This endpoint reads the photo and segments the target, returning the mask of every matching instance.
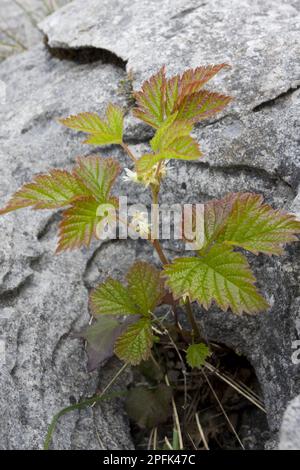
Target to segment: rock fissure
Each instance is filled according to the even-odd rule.
[[[194,129],[206,159],[196,164],[175,164],[164,184],[166,203],[206,200],[237,191],[259,192],[276,208],[287,207],[299,213],[299,146],[297,130],[299,118],[299,84],[291,77],[297,77],[300,15],[293,0],[281,4],[276,0],[221,0],[198,1],[192,0],[130,0],[103,0],[99,9],[99,0],[76,0],[42,22],[41,29],[49,39],[47,46],[39,45],[0,64],[0,80],[6,84],[6,100],[0,108],[0,137],[3,144],[0,150],[1,205],[22,184],[35,174],[48,172],[50,168],[71,168],[78,154],[100,153],[99,149],[82,147],[82,136],[60,127],[54,118],[86,111],[102,113],[109,100],[124,107],[126,93],[118,94],[120,82],[126,79],[126,71],[132,69],[135,89],[165,63],[169,75],[180,73],[186,68],[210,63],[229,62],[233,68],[215,79],[211,87],[232,95],[235,99],[229,112]],[[19,211],[1,219],[0,282],[1,335],[6,341],[6,363],[0,366],[0,448],[41,448],[46,428],[54,413],[68,404],[70,395],[76,398],[90,396],[107,381],[113,367],[111,362],[97,373],[87,374],[86,356],[82,342],[72,339],[71,330],[83,328],[90,319],[87,304],[89,290],[108,277],[123,278],[135,258],[158,262],[147,244],[128,240],[103,245],[54,257],[58,212],[49,217],[43,213]],[[237,317],[214,308],[205,313],[194,307],[209,337],[245,354],[254,367],[264,393],[270,429],[275,442],[283,413],[291,396],[300,393],[299,365],[293,363],[291,346],[300,325],[296,286],[299,278],[298,251],[293,246],[278,260],[259,258],[254,262],[257,278],[271,305],[270,311],[258,317]],[[58,449],[100,449],[95,428],[101,431],[101,441],[107,449],[132,447],[127,420],[118,401],[63,418],[55,434],[53,446]],[[127,142],[140,154],[152,131],[127,118],[128,122]],[[115,191],[128,194],[130,201],[150,204],[149,196],[137,186],[129,185],[120,178]],[[131,166],[121,151],[115,148],[107,148],[102,154],[114,156],[125,166]],[[284,427],[297,426],[291,419],[284,419]],[[293,417],[298,408],[291,406]]]
[[[300,83],[296,85],[279,94],[273,98],[267,100],[255,106],[252,110],[254,112],[259,112],[267,108],[269,108],[273,107],[280,102],[281,102],[286,99],[287,99],[294,93],[298,90],[300,89]]]
[[[47,48],[51,56],[60,60],[64,60],[73,62],[78,65],[91,64],[96,62],[100,62],[104,64],[110,64],[115,66],[119,68],[124,71],[126,71],[126,67],[127,61],[118,56],[112,51],[105,49],[89,46],[81,46],[77,48],[51,47],[48,43],[48,39],[46,35],[44,39]]]

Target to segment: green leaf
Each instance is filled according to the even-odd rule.
[[[146,428],[151,429],[165,422],[171,416],[172,412],[171,400],[172,398],[172,389],[163,384],[159,384],[154,390],[144,386],[139,386],[131,389],[128,394],[126,402],[126,410],[129,417],[142,428]]]
[[[8,203],[0,212],[2,214],[24,207],[31,206],[35,209],[51,209],[67,206],[72,206],[63,212],[63,218],[59,227],[59,241],[57,252],[82,246],[89,246],[93,236],[100,236],[96,229],[99,222],[105,218],[97,213],[99,207],[103,204],[116,207],[118,201],[110,195],[111,188],[119,171],[119,164],[113,160],[91,156],[86,158],[81,157],[77,160],[77,164],[72,173],[62,170],[52,170],[49,174],[36,176],[33,182],[25,184],[19,191],[14,194]]]
[[[180,99],[184,98],[183,97],[200,91],[204,85],[220,71],[224,68],[229,68],[229,65],[222,63],[222,64],[202,66],[192,69],[186,70],[182,75],[180,82]]]
[[[147,154],[142,156],[136,163],[136,169],[138,173],[148,173],[158,162],[171,159],[194,160],[198,159],[202,154],[199,148],[198,142],[189,135],[194,126],[183,121],[175,121],[177,114],[175,113],[168,118],[159,128],[150,143],[151,146],[155,154]]]
[[[223,110],[232,99],[231,97],[216,93],[207,91],[208,90],[203,90],[196,93],[189,95],[184,96],[183,98],[174,110],[178,112],[177,119],[186,121],[190,123],[196,123],[204,119],[206,119],[219,112]]]
[[[176,298],[188,296],[192,301],[196,300],[207,310],[214,300],[220,308],[225,311],[230,307],[233,312],[239,314],[243,312],[250,313],[256,313],[264,310],[268,307],[267,303],[254,286],[255,278],[251,272],[246,258],[240,253],[234,252],[232,247],[222,244],[215,244],[209,251],[201,256],[175,259],[170,265],[166,265],[164,269],[167,279],[166,283],[170,288]]]
[[[300,234],[300,222],[294,215],[275,210],[267,204],[263,204],[263,198],[259,195],[248,193],[239,193],[231,195],[232,208],[228,217],[224,228],[219,237],[219,240],[241,247],[256,254],[260,252],[268,254],[273,254],[278,255],[283,253],[283,245],[290,242],[297,241],[296,234]]]
[[[206,360],[211,354],[211,353],[207,345],[203,343],[199,343],[197,344],[192,344],[188,347],[186,355],[186,360],[190,367],[195,368],[199,368],[199,367],[203,366]]]
[[[232,210],[233,202],[235,198],[233,194],[230,194],[224,198],[220,200],[211,200],[204,204],[204,222],[203,227],[204,231],[204,235],[203,239],[204,243],[203,247],[204,249],[212,243],[218,240],[226,224],[228,217]]]
[[[134,115],[154,128],[158,128],[164,120],[165,116],[164,110],[165,104],[165,90],[166,84],[165,71],[165,67],[162,67],[157,74],[153,75],[149,80],[144,82],[141,91],[133,93],[137,103],[137,108],[134,109]]]
[[[129,317],[124,321],[122,323],[114,317],[110,316],[102,316],[97,318],[96,322],[86,328],[80,335],[81,336],[86,339],[87,343],[88,367],[88,371],[92,371],[105,361],[113,356],[113,351],[114,345],[117,339],[126,329],[133,320],[137,321],[139,316],[133,317]]]
[[[86,157],[81,157],[77,159],[77,165],[74,170],[74,174],[78,180],[81,180],[90,193],[101,203],[109,203],[110,191],[120,170],[119,164],[114,160],[110,158],[100,158],[96,156],[90,156]]]
[[[188,120],[191,122],[197,122],[208,117],[224,108],[226,104],[230,101],[230,97],[224,97],[215,93],[211,93],[201,90],[204,84],[223,68],[228,66],[225,64],[218,64],[199,67],[185,71],[182,75],[177,75],[167,80],[165,74],[165,67],[162,67],[159,72],[143,84],[141,91],[134,94],[137,102],[137,107],[134,111],[135,116],[155,128],[159,128],[166,118],[179,110],[177,120]],[[206,99],[204,103],[204,96]]]
[[[38,175],[34,177],[33,182],[25,184],[22,188],[15,193],[4,208],[0,210],[0,214],[4,214],[17,209],[31,206],[35,209],[53,209],[63,207],[68,205],[77,197],[90,194],[89,192],[76,177],[67,171],[54,169],[50,171],[49,174]]]
[[[127,274],[128,286],[128,293],[131,298],[139,308],[139,313],[146,315],[154,311],[155,307],[160,303],[164,293],[163,284],[160,278],[160,272],[154,267],[146,262],[138,261],[132,267]]]
[[[110,196],[110,192],[113,184],[120,170],[119,164],[112,159],[93,156],[79,157],[76,165],[72,173],[65,170],[54,169],[47,174],[38,175],[34,177],[33,182],[27,183],[13,195],[5,207],[0,210],[0,215],[17,209],[31,206],[35,209],[55,209],[72,205],[77,199],[93,197],[98,201],[98,205],[101,203],[115,204],[113,200]]]
[[[200,157],[201,153],[197,142],[189,135],[193,129],[193,125],[183,121],[174,121],[178,115],[176,113],[171,115],[157,131],[150,144],[154,152],[162,153],[168,151],[177,155],[177,158],[183,158],[188,157],[188,159],[196,159]]]
[[[184,97],[200,91],[203,86],[221,70],[230,67],[226,64],[219,64],[215,65],[200,66],[194,69],[187,70],[181,75],[177,75],[167,80],[166,87],[166,112],[167,116],[173,113],[177,108],[181,101]]]
[[[186,136],[185,140],[181,139],[181,142],[176,143],[178,149],[174,150],[165,150],[160,153],[148,153],[139,158],[135,165],[136,170],[138,174],[147,173],[153,168],[153,166],[162,161],[167,160],[184,160],[189,161],[198,160],[199,155],[195,156],[197,150],[194,146],[193,139]],[[185,149],[189,149],[191,154],[190,156],[185,154]],[[183,153],[178,153],[181,151]]]
[[[200,151],[198,142],[190,136],[186,135],[187,136],[181,136],[180,138],[176,138],[172,143],[168,149],[169,155],[173,155],[169,158],[177,159],[188,160],[198,160],[202,155],[201,151]]]
[[[83,197],[75,200],[72,204],[72,206],[63,213],[63,218],[59,225],[59,243],[56,252],[58,253],[67,250],[72,250],[81,246],[89,246],[93,237],[96,236],[96,228],[101,219],[97,214],[97,210],[100,204],[92,197]]]
[[[160,302],[164,294],[163,285],[160,277],[160,273],[156,268],[145,262],[137,261],[132,266],[127,275],[128,286],[126,287],[118,281],[113,279],[108,279],[105,283],[98,286],[92,293],[90,298],[91,306],[93,313],[97,315],[111,315],[138,314],[148,316],[149,312],[153,311]]]
[[[107,108],[105,119],[101,118],[97,113],[88,113],[90,112],[81,113],[75,116],[71,116],[65,119],[58,120],[64,125],[69,128],[84,132],[90,134],[90,136],[84,143],[96,145],[100,145],[121,144],[123,137],[123,112],[121,108],[110,103]]]
[[[180,92],[180,75],[177,75],[167,80],[166,85],[166,115],[168,116],[172,114],[174,112],[175,106],[178,100]]]
[[[91,371],[100,365],[104,361],[113,356],[113,347],[117,337],[122,333],[122,329],[119,321],[114,318],[107,316],[99,317],[95,323],[86,328],[82,335],[88,342],[87,355],[88,353],[88,370]]]
[[[109,279],[92,291],[90,298],[90,303],[92,311],[95,315],[112,315],[135,314],[139,314],[140,312],[137,306],[130,296],[127,288],[122,285],[119,281],[113,279]]]
[[[153,151],[157,152],[163,149],[168,148],[171,143],[178,137],[183,135],[187,135],[193,130],[193,126],[183,122],[177,122],[175,129],[173,125],[178,113],[174,113],[165,120],[159,127],[156,132],[154,136],[150,141],[150,144]],[[176,128],[180,134],[176,134]]]
[[[143,317],[138,321],[127,329],[118,339],[115,344],[115,354],[123,361],[132,365],[137,365],[143,360],[145,360],[149,358],[153,342],[153,336],[150,319]]]

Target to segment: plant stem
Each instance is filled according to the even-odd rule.
[[[153,246],[155,249],[159,257],[162,264],[164,265],[169,264],[169,262],[163,250],[159,241],[159,240],[156,239],[151,241]]]
[[[190,322],[192,328],[193,336],[197,336],[200,340],[200,337],[202,340],[202,335],[193,313],[190,301],[191,300],[187,297],[184,302],[185,307],[188,318]]]
[[[159,257],[162,264],[164,265],[169,263],[168,259],[165,254],[159,240],[157,239],[152,239],[151,242],[157,253]],[[159,190],[160,190],[159,186],[151,185],[152,199],[152,203],[153,205],[158,204],[159,198]]]
[[[200,329],[196,321],[194,316],[189,298],[187,298],[184,302],[187,315],[191,325],[192,329],[192,333],[193,337],[202,338],[202,333],[201,335]],[[169,262],[158,239],[153,239],[155,240],[151,240],[152,244],[156,251],[163,265],[169,264]],[[158,186],[151,185],[152,199],[152,204],[158,204],[159,198],[159,193],[160,187]],[[175,306],[174,304],[173,309],[175,313]],[[176,319],[176,314],[175,319],[176,323],[178,323]]]
[[[132,161],[136,162],[137,160],[137,159],[134,155],[133,153],[127,145],[123,142],[120,144],[121,146],[131,159]]]

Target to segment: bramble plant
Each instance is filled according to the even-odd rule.
[[[139,229],[156,250],[162,265],[160,270],[143,261],[136,261],[128,271],[126,284],[114,279],[108,279],[91,293],[90,300],[91,311],[96,320],[84,333],[92,353],[98,357],[94,366],[114,352],[124,363],[134,365],[145,364],[149,358],[161,368],[158,346],[164,335],[168,337],[181,359],[183,350],[186,355],[183,361],[191,368],[202,368],[212,353],[211,347],[204,338],[194,316],[191,303],[196,302],[207,310],[213,302],[224,311],[229,309],[236,314],[254,314],[268,309],[268,303],[255,287],[255,279],[244,254],[245,250],[255,254],[281,255],[284,244],[295,241],[300,231],[300,222],[291,214],[276,210],[264,203],[262,196],[250,193],[230,193],[220,200],[213,200],[204,204],[202,226],[202,233],[196,233],[193,239],[196,243],[194,255],[168,260],[158,238],[153,236],[149,226],[140,220]],[[126,179],[150,189],[153,205],[161,200],[160,188],[162,180],[167,176],[169,160],[198,160],[202,154],[197,141],[191,134],[195,124],[223,110],[231,102],[231,97],[203,89],[204,85],[220,71],[227,68],[226,64],[202,66],[167,79],[164,67],[143,84],[141,91],[133,93],[136,103],[133,115],[155,129],[148,153],[138,158],[123,140],[124,113],[120,107],[109,103],[103,118],[96,113],[87,112],[59,120],[66,127],[89,134],[84,143],[99,146],[119,144],[133,162],[134,169],[125,169]],[[118,212],[118,198],[112,195],[112,189],[120,170],[120,164],[112,158],[90,156],[80,157],[72,171],[53,169],[47,174],[39,175],[15,193],[0,213],[4,214],[30,205],[33,209],[64,209],[59,227],[59,238],[57,252],[88,246],[93,238],[101,238],[102,232],[110,220],[103,207],[112,207]],[[159,315],[157,309],[163,304],[169,304],[174,315],[176,333]],[[192,329],[186,332],[179,326],[176,310],[184,307]],[[165,416],[162,412],[159,418],[147,414],[147,422],[154,426]],[[155,407],[159,409],[158,394],[140,390],[145,396],[155,398]],[[184,345],[180,352],[176,345],[175,335],[180,335]]]

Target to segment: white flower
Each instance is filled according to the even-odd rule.
[[[124,168],[125,174],[123,177],[123,181],[129,182],[133,182],[144,185],[146,188],[151,185],[158,185],[161,179],[162,179],[166,176],[168,171],[172,168],[165,161],[161,161],[153,166],[148,172],[139,175],[137,172],[133,171],[128,168]]]
[[[133,171],[128,168],[124,168],[124,170],[126,174],[124,175],[123,176],[123,180],[127,182],[133,181],[134,182],[139,182],[138,176],[137,172]]]

